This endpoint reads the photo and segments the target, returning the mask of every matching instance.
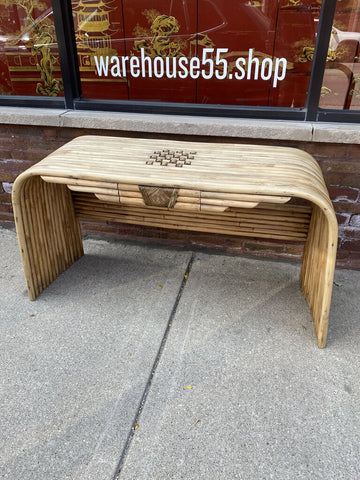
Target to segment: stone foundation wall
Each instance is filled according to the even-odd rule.
[[[155,132],[151,133],[117,130],[68,127],[64,126],[22,125],[8,123],[0,125],[0,224],[13,226],[13,215],[11,203],[11,189],[16,176],[51,152],[76,136],[88,134],[135,137],[153,137],[200,141],[267,144],[296,147],[305,150],[317,159],[323,172],[337,216],[339,224],[339,236],[338,265],[356,268],[360,268],[360,144],[352,143],[328,143],[316,141],[281,139],[256,139],[248,137],[238,138],[234,136],[213,137],[209,135],[181,135]],[[84,223],[82,227],[84,234],[92,233],[139,241],[165,244],[184,247],[202,247],[220,251],[280,258],[300,258],[303,245],[273,241],[260,241],[227,236],[169,230],[111,223],[104,225]]]

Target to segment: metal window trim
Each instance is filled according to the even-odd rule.
[[[74,109],[74,99],[80,98],[81,94],[80,72],[79,69],[76,45],[75,34],[72,12],[71,0],[52,0],[53,13],[57,39],[64,88],[65,104],[66,108]]]
[[[48,97],[32,96],[10,95],[0,95],[0,106],[5,106],[37,108],[54,108],[65,109],[65,101],[64,97]]]
[[[0,95],[0,106],[9,106],[56,108],[67,108],[73,110],[91,110],[142,113],[159,113],[173,115],[183,115],[273,119],[284,120],[336,122],[343,121],[360,123],[360,111],[329,110],[319,109],[319,103],[323,77],[326,65],[326,57],[337,0],[323,0],[307,99],[305,108],[264,107],[258,106],[194,104],[143,101],[87,99],[81,98],[81,89],[80,74],[77,56],[74,26],[73,22],[71,0],[52,0],[60,60],[64,86],[64,97],[49,97],[15,96]]]
[[[306,107],[307,112],[306,116],[306,120],[311,121],[316,121],[318,113],[323,79],[326,65],[326,61],[328,52],[330,39],[335,12],[337,0],[323,0],[320,16],[316,42],[314,55],[313,59],[307,98]]]
[[[126,112],[139,113],[157,113],[175,115],[212,116],[223,117],[263,118],[274,119],[282,119],[305,120],[305,109],[303,109],[251,106],[215,105],[207,104],[190,104],[166,102],[134,101],[87,99],[74,100],[74,106],[76,110],[96,110]]]
[[[353,123],[360,123],[360,110],[331,110],[319,109],[317,116],[317,122],[332,122]]]

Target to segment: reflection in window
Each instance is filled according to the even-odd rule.
[[[51,0],[0,0],[0,94],[7,95],[30,95],[53,96],[62,95],[63,89],[59,59],[51,4]]]
[[[227,0],[184,0],[177,2],[166,0],[155,0],[150,5],[148,0],[71,0],[74,19],[83,98],[90,98],[162,101],[187,103],[287,107],[305,107],[306,99],[322,0],[238,0],[234,2]]]
[[[359,60],[360,48],[360,0],[338,0],[334,20],[329,47],[326,67],[321,94],[320,107],[331,109],[345,109],[360,110],[360,64]]]

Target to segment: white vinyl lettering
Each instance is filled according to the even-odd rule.
[[[122,58],[121,56],[122,62],[121,61],[122,65],[122,69],[123,77],[126,77],[127,66],[127,62],[129,59],[129,57],[127,56],[123,56]]]
[[[143,47],[139,56],[112,56],[109,61],[109,56],[94,56],[95,71],[99,77],[123,77],[162,78],[173,79],[177,78],[184,79],[190,77],[194,79],[202,78],[206,80],[215,78],[219,80],[257,80],[268,81],[272,79],[272,85],[275,89],[281,81],[285,79],[287,68],[287,62],[285,58],[267,57],[251,48],[248,51],[248,56],[234,58],[231,52],[229,53],[227,48],[203,48],[201,58],[196,56],[189,58],[184,56],[180,57],[157,57],[153,58],[147,55]]]
[[[246,63],[246,59],[242,57],[238,57],[236,61],[236,67],[238,71],[236,73],[235,71],[235,76],[236,80],[241,80],[245,78],[246,72],[244,66],[245,68]]]
[[[164,75],[164,59],[161,57],[155,57],[153,63],[154,70],[154,74],[156,78],[162,78]]]
[[[223,79],[227,78],[227,69],[228,67],[227,60],[223,58],[221,58],[221,54],[229,52],[227,48],[219,48],[217,49],[216,50],[216,58],[215,63],[216,61],[216,66],[221,68],[215,71],[215,75],[217,79]]]
[[[273,83],[273,87],[276,88],[278,80],[279,81],[280,81],[284,80],[286,73],[287,61],[284,57],[279,59],[277,58],[275,62],[274,74]],[[281,72],[279,75],[280,69],[280,64],[281,66]]]
[[[177,74],[176,68],[177,58],[178,57],[165,57],[165,63],[166,77],[170,79],[171,78],[176,78]],[[170,60],[172,60],[172,67],[170,67]]]
[[[186,57],[180,57],[178,63],[178,65],[181,70],[179,73],[179,77],[183,79],[187,78],[188,74],[189,74],[187,66],[188,64],[188,58]]]
[[[247,65],[247,80],[251,79],[252,75],[252,68],[254,65],[254,73],[253,77],[256,81],[258,79],[260,62],[258,58],[254,57],[253,58],[253,53],[254,49],[249,49],[249,53]]]
[[[104,76],[108,76],[109,58],[107,55],[106,57],[100,56],[101,57],[94,56],[94,59],[97,72],[100,77],[104,75]],[[105,57],[105,62],[104,60]]]
[[[115,56],[112,56],[110,60],[111,63],[113,64],[110,70],[112,76],[115,77],[121,77],[120,65],[120,61],[119,57]]]
[[[152,78],[152,61],[151,57],[145,55],[145,51],[142,47],[141,52],[141,75],[143,78],[147,76],[148,78]]]
[[[210,55],[214,52],[214,48],[205,48],[203,49],[202,60],[202,66],[207,68],[202,70],[201,75],[202,73],[202,78],[206,79],[210,79],[213,77],[214,71],[214,62],[212,58],[207,58],[208,53]],[[208,74],[206,69],[209,69]]]
[[[190,77],[194,79],[195,79],[199,78],[200,74],[200,70],[199,72],[200,66],[200,59],[196,57],[192,57],[190,61],[189,67]]]
[[[134,56],[133,55],[130,59],[130,75],[135,78],[139,77],[140,75],[140,60],[138,57]]]
[[[263,80],[269,80],[271,77],[272,76],[272,72],[273,62],[271,58],[266,58],[262,61],[261,66],[261,71],[260,75]],[[266,71],[267,68],[267,73]]]

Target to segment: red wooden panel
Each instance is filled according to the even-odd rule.
[[[181,1],[157,0],[150,2],[146,0],[123,0],[126,47],[126,55],[130,57],[134,56],[140,59],[140,64],[136,64],[137,59],[133,64],[136,77],[129,72],[129,99],[134,100],[145,100],[193,103],[196,101],[196,81],[189,76],[181,79],[183,72],[179,65],[179,61],[183,62],[185,57],[190,58],[194,53],[196,48],[197,0],[185,0]],[[138,69],[136,65],[140,65],[141,71]],[[141,58],[141,49],[144,53]],[[146,56],[150,60],[145,60]],[[176,78],[167,78],[172,76]]]
[[[128,99],[128,90],[126,72],[124,76],[116,67],[116,59],[125,55],[125,50],[122,9],[121,0],[72,0],[72,6],[79,64],[82,92],[84,98],[114,99],[119,100]]]
[[[63,90],[60,65],[51,5],[51,0],[31,0],[19,2],[0,2],[0,94],[21,95],[32,95],[55,96],[62,95]]]
[[[356,63],[353,67],[353,76],[348,98],[348,103],[347,107],[352,110],[360,110],[360,64]]]
[[[288,61],[288,67],[286,78],[279,84],[277,88],[271,88],[270,97],[270,105],[284,107],[303,107],[305,106],[315,44],[321,6],[319,0],[304,0],[298,1],[281,0],[277,24],[275,48],[274,53],[276,57],[285,57]]]
[[[204,46],[213,46],[214,50],[213,59],[216,64],[216,57],[226,59],[228,71],[225,79],[217,79],[214,75],[211,79],[198,78],[198,103],[202,103],[246,105],[267,105],[271,71],[273,63],[272,59],[276,24],[277,2],[240,0],[230,2],[226,0],[199,0],[199,28],[199,43],[198,56],[202,58]],[[263,75],[266,79],[261,79],[261,68],[263,68]],[[217,49],[228,49],[226,53]],[[245,60],[236,63],[240,57]]]
[[[344,0],[337,3],[332,33],[329,48],[329,57],[326,68],[323,83],[321,105],[324,108],[331,108],[360,110],[360,66],[359,62],[360,48],[360,6],[358,0]]]

